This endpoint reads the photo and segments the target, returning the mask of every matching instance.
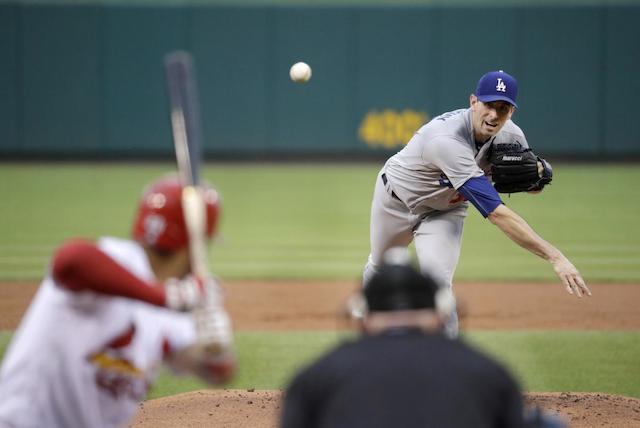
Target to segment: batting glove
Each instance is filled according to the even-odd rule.
[[[223,299],[222,290],[219,284],[215,278],[211,277],[204,282],[205,294],[202,304],[195,308],[194,315],[198,342],[205,345],[214,344],[225,349],[230,349],[233,341],[232,324],[229,316],[223,305]]]
[[[201,350],[201,362],[199,375],[210,383],[219,384],[227,382],[234,376],[236,361],[232,348],[233,342],[233,334],[231,320],[223,304],[222,290],[215,278],[207,278],[205,285],[206,295],[201,305],[194,309],[193,314],[196,325],[196,347]]]
[[[179,280],[172,277],[164,283],[165,295],[165,306],[174,310],[184,312],[190,311],[201,305],[205,298],[205,281],[201,278],[194,276],[189,276]]]

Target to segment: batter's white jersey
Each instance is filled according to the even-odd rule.
[[[143,399],[156,376],[167,346],[174,350],[182,349],[195,341],[195,327],[191,316],[130,299],[102,295],[89,291],[73,292],[56,284],[49,274],[44,280],[13,338],[5,356],[0,373],[0,427],[115,427],[125,425],[134,415],[139,401]],[[98,244],[99,248],[135,275],[146,281],[154,281],[154,276],[144,251],[136,242],[104,237]]]

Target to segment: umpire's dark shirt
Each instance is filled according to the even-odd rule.
[[[374,336],[363,336],[352,342],[343,344],[297,375],[285,393],[282,424],[282,428],[343,427],[399,427],[473,428],[494,427],[522,427],[522,403],[521,394],[515,382],[501,366],[459,341],[451,340],[439,335],[428,335],[415,330],[397,330]]]

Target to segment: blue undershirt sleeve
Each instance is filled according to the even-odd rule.
[[[477,177],[474,177],[468,180],[456,190],[461,194],[476,207],[476,208],[485,218],[501,204],[503,203],[498,193],[491,184],[486,176],[481,176]]]

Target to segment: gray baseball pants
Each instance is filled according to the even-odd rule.
[[[383,183],[381,170],[377,177],[371,209],[370,226],[370,254],[363,273],[363,284],[367,283],[381,264],[384,252],[394,246],[408,246],[413,240],[420,269],[430,275],[444,286],[452,287],[452,279],[459,259],[462,237],[463,225],[467,212],[466,203],[449,211],[443,211],[422,215],[412,214],[404,203],[393,195],[388,183]],[[458,333],[458,316],[454,313],[445,326],[446,334],[454,338]]]

